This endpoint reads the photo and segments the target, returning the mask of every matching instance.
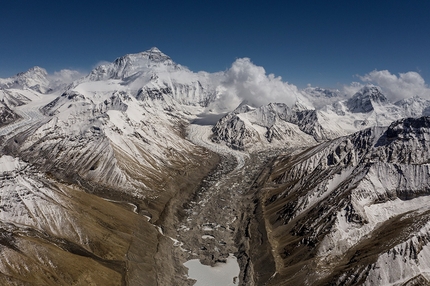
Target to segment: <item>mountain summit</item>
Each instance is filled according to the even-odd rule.
[[[364,86],[361,90],[354,94],[352,98],[347,101],[347,105],[350,111],[355,113],[359,112],[364,113],[374,110],[374,105],[377,104],[381,105],[387,103],[388,99],[383,95],[378,87],[372,86]]]
[[[115,79],[123,79],[139,77],[144,71],[163,69],[179,69],[180,66],[174,63],[168,55],[162,53],[158,48],[154,47],[146,51],[134,54],[128,54],[116,59],[113,63],[101,65],[94,69],[88,76],[89,79],[94,81],[98,80]]]
[[[36,66],[29,69],[28,71],[19,73],[12,77],[4,79],[0,79],[0,88],[3,89],[15,88],[16,89],[31,89],[38,92],[42,93],[46,93],[49,89],[49,84],[50,84],[47,71],[40,67]]]

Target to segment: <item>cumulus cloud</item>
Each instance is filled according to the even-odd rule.
[[[369,84],[373,84],[379,86],[384,94],[392,101],[397,101],[405,98],[409,98],[415,96],[419,96],[423,98],[430,99],[430,89],[429,87],[419,73],[411,71],[404,73],[399,73],[398,76],[389,72],[388,70],[375,70],[365,75],[359,77],[364,83]]]
[[[219,90],[219,100],[215,103],[219,109],[229,111],[237,107],[241,102],[246,101],[249,105],[259,106],[273,102],[280,102],[292,106],[296,101],[297,97],[300,93],[296,86],[287,83],[282,81],[281,77],[276,77],[272,74],[266,75],[265,69],[252,63],[249,58],[240,58],[233,63],[230,69],[226,71],[225,76],[221,83]]]

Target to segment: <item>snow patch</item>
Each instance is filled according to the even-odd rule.
[[[19,160],[20,159],[16,158],[6,155],[0,157],[0,173],[7,172],[11,172],[15,170],[20,169],[22,165]]]

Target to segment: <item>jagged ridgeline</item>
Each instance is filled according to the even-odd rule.
[[[430,225],[428,208],[430,188],[428,143],[430,132],[430,117],[423,117],[415,119],[409,118],[393,122],[389,127],[374,127],[312,147],[300,153],[278,157],[273,164],[271,173],[266,175],[261,186],[261,202],[270,243],[273,248],[277,274],[270,280],[270,285],[290,285],[295,283],[311,285],[385,285],[400,281],[407,285],[415,281],[419,284],[427,279],[421,269],[428,267],[428,230]]]
[[[0,285],[193,285],[193,268],[184,267],[195,260],[222,270],[215,280],[200,277],[199,283],[254,285],[424,285],[430,281],[429,214],[429,163],[430,101],[419,96],[392,103],[377,86],[366,86],[350,97],[340,91],[309,87],[285,95],[296,103],[273,102],[261,105],[246,100],[232,110],[225,110],[226,97],[236,90],[228,77],[228,71],[219,73],[193,72],[177,63],[155,47],[147,51],[123,56],[110,63],[98,66],[85,76],[69,70],[54,76],[37,67],[0,81]]]

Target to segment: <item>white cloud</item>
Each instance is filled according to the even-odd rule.
[[[230,69],[226,71],[224,80],[223,80],[219,89],[219,99],[215,104],[220,109],[224,109],[229,111],[237,107],[243,101],[247,101],[250,105],[259,106],[273,102],[281,102],[291,106],[296,102],[296,98],[300,93],[295,85],[291,85],[282,81],[281,77],[276,77],[272,74],[266,75],[265,69],[252,63],[249,58],[240,58],[233,63]]]
[[[52,74],[48,75],[49,80],[54,83],[61,84],[68,84],[84,76],[85,74],[75,70],[63,69],[64,70],[57,71]]]
[[[412,97],[417,95],[423,98],[430,99],[430,89],[429,87],[419,73],[411,71],[404,73],[399,73],[399,75],[392,74],[387,70],[383,70],[379,71],[375,70],[359,78],[366,83],[374,84],[380,87],[385,95],[393,102],[401,99],[408,98]]]
[[[357,82],[353,82],[349,85],[344,85],[343,87],[343,91],[347,96],[351,96],[355,94],[357,92],[363,87],[364,87],[364,84]]]

